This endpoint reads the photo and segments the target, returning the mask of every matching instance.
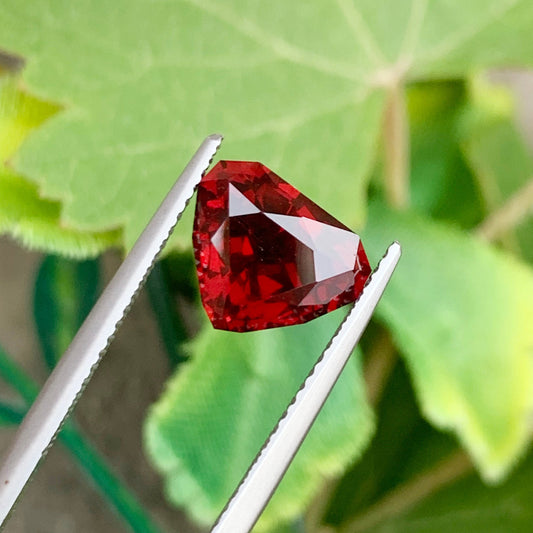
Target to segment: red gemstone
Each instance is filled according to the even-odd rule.
[[[367,258],[358,236],[262,164],[256,162],[220,161],[201,181],[198,191],[193,238],[202,302],[214,328],[235,331],[250,331],[302,323],[336,309],[357,299],[371,271]]]

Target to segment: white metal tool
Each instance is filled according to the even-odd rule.
[[[160,206],[104,291],[50,376],[18,429],[13,443],[0,468],[0,527],[4,522],[25,485],[41,459],[45,456],[58,431],[79,398],[136,295],[142,286],[154,262],[184,210],[222,141],[222,135],[211,135],[205,139],[184,170],[181,175]]]
[[[154,262],[184,210],[222,141],[222,135],[211,135],[205,139],[169,193],[108,285],[45,384],[21,425],[0,469],[0,529],[25,485],[53,442],[63,423],[75,405],[136,295],[146,279]],[[361,296],[335,334],[275,428],[212,529],[215,533],[246,533],[250,531],[276,488],[323,405],[369,321],[398,262],[401,252],[399,244],[393,243],[370,278]]]
[[[400,245],[396,241],[389,248],[378,266],[372,274],[359,299],[338,329],[267,440],[212,529],[211,533],[248,533],[253,527],[290,464],[336,382],[367,325],[399,260],[401,253]]]

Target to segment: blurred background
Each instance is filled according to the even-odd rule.
[[[198,142],[214,130],[226,134],[221,159],[260,160],[361,235],[373,266],[393,238],[404,244],[403,262],[375,318],[295,464],[254,531],[288,533],[531,531],[533,458],[529,452],[533,415],[533,40],[533,9],[527,1],[424,2],[313,1],[297,7],[279,2],[120,2],[8,2],[0,8],[0,454],[6,450],[29,403]],[[201,532],[208,528],[310,366],[342,317],[342,310],[302,326],[234,336],[212,330],[201,309],[190,243],[192,212],[190,208],[76,408],[74,418],[35,475],[5,529],[9,533],[72,532]]]

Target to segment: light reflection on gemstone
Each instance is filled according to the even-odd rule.
[[[229,217],[239,216],[253,214],[260,212],[258,208],[249,200],[236,188],[230,183],[228,186],[229,196],[228,205],[229,203],[228,213]]]
[[[359,237],[351,231],[347,231],[309,218],[266,213],[266,216],[275,222],[281,227],[313,251],[313,258],[315,277],[314,281],[321,281],[348,271],[352,271],[360,240]]]

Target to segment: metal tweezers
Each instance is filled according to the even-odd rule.
[[[47,381],[22,423],[0,469],[0,528],[4,524],[21,492],[38,464],[45,456],[65,420],[71,412],[149,273],[153,264],[187,205],[222,141],[222,135],[210,135],[202,143],[102,294]],[[213,527],[211,531],[218,533],[245,533],[251,530],[283,476],[339,376],[368,322],[393,272],[401,254],[400,244],[394,242],[372,274],[361,296],[338,329],[267,440]]]

